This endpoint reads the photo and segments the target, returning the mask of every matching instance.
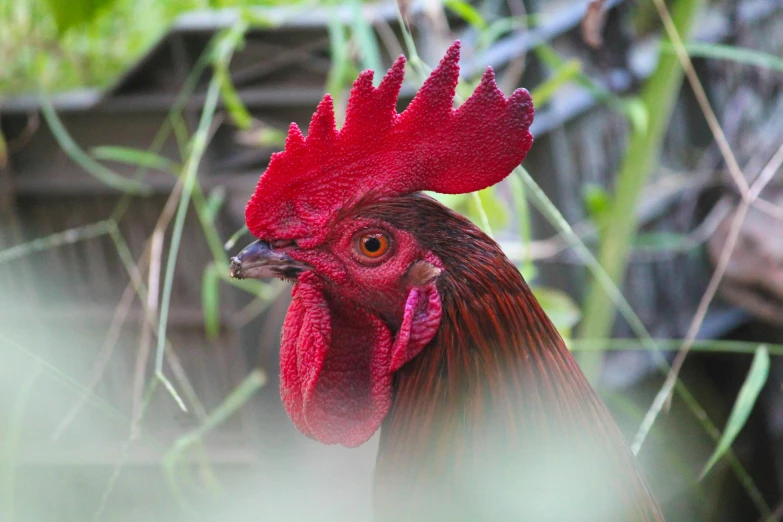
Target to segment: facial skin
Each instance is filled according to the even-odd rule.
[[[421,279],[421,275],[411,269],[419,262],[425,262],[436,267],[441,264],[434,255],[424,249],[410,233],[393,227],[375,219],[346,219],[334,227],[335,233],[331,234],[319,246],[302,251],[291,245],[286,248],[286,253],[292,258],[308,265],[325,284],[324,291],[336,299],[349,299],[361,307],[373,312],[389,324],[393,332],[398,329],[402,321],[405,303],[411,288],[430,282]],[[376,249],[377,243],[385,243],[385,248]]]

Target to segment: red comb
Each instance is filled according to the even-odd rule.
[[[251,233],[263,239],[317,239],[329,218],[337,210],[371,192],[380,196],[402,195],[425,190],[453,194],[470,192],[491,186],[506,177],[524,158],[532,143],[529,129],[535,112],[528,90],[518,89],[507,100],[496,84],[492,69],[488,68],[473,94],[456,110],[452,106],[459,75],[460,43],[456,40],[403,113],[396,113],[397,98],[403,80],[405,59],[400,56],[376,89],[372,85],[373,71],[364,71],[356,80],[350,93],[344,127],[338,131],[335,125],[332,98],[327,94],[317,108],[305,139],[296,124],[291,124],[284,151],[274,154],[246,209],[246,220]]]

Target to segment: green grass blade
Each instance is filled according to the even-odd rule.
[[[537,272],[535,264],[529,255],[529,246],[532,240],[532,226],[530,220],[530,209],[525,194],[524,188],[518,176],[512,176],[507,177],[510,186],[515,214],[518,220],[519,235],[524,247],[523,261],[520,268],[521,273],[526,280],[531,281],[535,278]]]
[[[636,97],[621,98],[605,87],[597,83],[591,77],[580,70],[574,74],[573,80],[589,91],[591,95],[611,109],[623,114],[629,121],[636,132],[645,132],[648,122],[648,116],[646,106]],[[537,58],[554,70],[558,70],[568,62],[548,43],[543,43],[535,47],[534,52]]]
[[[578,77],[582,74],[582,68],[581,63],[577,60],[569,60],[559,65],[552,76],[540,84],[531,92],[531,96],[536,107],[544,104],[551,98],[560,87]]]
[[[140,168],[157,170],[172,173],[177,173],[180,169],[180,165],[170,159],[150,151],[130,147],[114,146],[101,146],[90,149],[90,155],[96,159],[106,161],[112,161],[136,166]]]
[[[69,229],[61,232],[38,238],[28,242],[16,245],[0,251],[0,264],[37,252],[90,239],[104,235],[109,234],[113,223],[110,219],[102,221],[76,228]]]
[[[700,473],[700,479],[704,478],[718,460],[722,458],[744,426],[769,375],[770,361],[769,353],[766,346],[762,345],[757,350],[745,381],[742,386],[736,399],[721,437],[713,453]]]
[[[185,163],[184,174],[184,184],[173,227],[170,247],[167,262],[161,299],[161,305],[155,366],[155,374],[162,382],[183,411],[187,411],[182,400],[176,392],[173,386],[163,373],[163,364],[168,317],[170,306],[172,289],[178,253],[190,200],[196,184],[198,168],[206,148],[209,131],[217,105],[219,91],[219,81],[214,77],[210,82],[202,114],[193,142],[190,155]]]
[[[220,316],[219,312],[220,302],[220,278],[215,263],[211,263],[205,270],[202,277],[202,304],[204,319],[205,330],[208,337],[213,339],[218,337],[220,326]]]
[[[126,193],[137,194],[144,194],[149,192],[149,188],[136,180],[123,177],[104,166],[91,157],[82,149],[75,142],[63,125],[48,97],[43,95],[39,97],[42,113],[52,133],[59,145],[68,156],[89,174],[99,181],[108,186]]]
[[[331,67],[327,78],[326,87],[326,92],[331,93],[337,103],[339,99],[347,80],[351,66],[347,51],[348,47],[348,38],[346,29],[339,16],[336,8],[330,9],[328,20],[328,30],[330,45]]]
[[[641,94],[649,119],[645,129],[634,129],[629,138],[628,146],[616,176],[612,203],[605,216],[605,231],[600,238],[597,258],[615,286],[622,287],[631,251],[637,232],[636,207],[648,180],[657,166],[664,137],[684,75],[683,69],[675,56],[666,55],[661,57],[656,69],[646,82]],[[605,283],[592,279],[588,286],[583,306],[584,317],[577,334],[583,338],[603,338],[608,337],[614,323],[615,314],[614,307],[605,291]],[[677,31],[685,36],[689,33],[704,0],[683,0],[675,5],[673,15]],[[600,353],[578,359],[587,378],[594,382],[598,377],[602,362]],[[651,424],[647,419],[639,429],[634,446],[640,447]]]
[[[783,59],[775,55],[752,49],[722,44],[702,43],[685,44],[685,49],[690,56],[695,57],[732,61],[746,65],[751,65],[783,73]],[[669,41],[662,43],[662,51],[669,53],[675,53],[674,47]]]
[[[232,249],[240,239],[250,232],[245,224],[239,229],[224,243],[223,247],[225,251]]]
[[[177,477],[177,469],[179,464],[185,457],[188,451],[200,446],[204,435],[219,426],[242,407],[256,392],[266,384],[266,376],[262,370],[256,368],[237,386],[215,410],[210,413],[205,421],[196,429],[177,439],[164,456],[162,463],[164,474],[172,490],[182,504],[186,505],[182,496]]]
[[[525,15],[501,18],[492,22],[480,33],[476,46],[477,49],[485,49],[507,33],[519,29],[525,29],[535,24],[539,17],[534,14],[530,15]]]
[[[233,123],[239,128],[245,130],[249,129],[252,124],[252,117],[242,101],[231,79],[229,68],[230,60],[234,50],[240,47],[243,43],[244,35],[248,28],[247,22],[240,22],[231,28],[220,33],[215,47],[214,68],[214,74],[220,86],[220,91],[226,108]]]
[[[363,69],[370,69],[376,72],[373,83],[377,86],[381,82],[383,69],[379,46],[372,27],[368,22],[363,15],[361,2],[358,0],[352,0],[351,4],[353,15],[353,35],[359,52],[361,63]]]
[[[494,237],[491,224],[478,191],[470,193],[471,199],[479,218],[480,223],[480,227],[490,238]]]
[[[482,31],[487,28],[487,22],[476,8],[464,0],[444,0],[443,5],[472,26]]]

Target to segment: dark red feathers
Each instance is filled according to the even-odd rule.
[[[439,333],[423,351],[394,375],[394,401],[381,429],[374,499],[377,521],[438,520],[460,521],[509,520],[540,522],[663,522],[661,512],[610,414],[587,381],[560,336],[517,270],[495,243],[470,222],[426,196],[413,195],[381,201],[362,209],[362,213],[406,230],[416,230],[418,241],[428,245],[443,264],[437,283],[443,311]]]

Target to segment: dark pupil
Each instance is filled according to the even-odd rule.
[[[373,253],[378,251],[381,247],[381,241],[376,237],[370,237],[365,240],[364,245],[367,251]]]

